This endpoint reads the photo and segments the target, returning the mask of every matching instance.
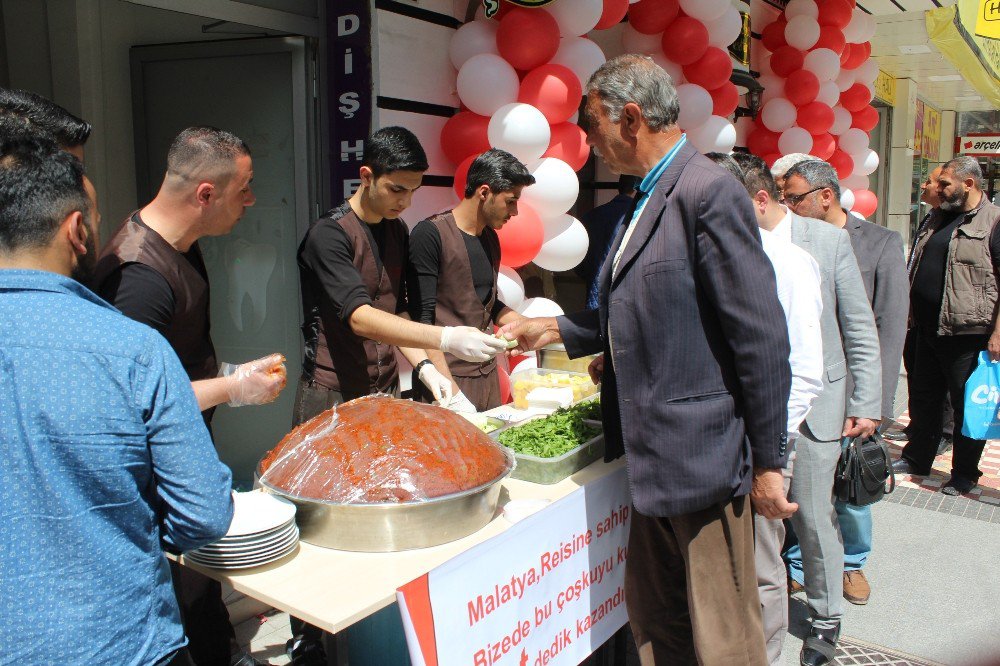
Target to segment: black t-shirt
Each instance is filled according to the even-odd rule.
[[[429,324],[435,324],[436,293],[441,267],[442,244],[439,231],[431,222],[424,220],[417,224],[410,236],[409,244],[410,298],[410,313],[413,320]],[[483,235],[475,236],[460,231],[469,257],[473,281],[477,296],[485,306],[489,301],[493,285],[493,261]],[[494,320],[505,306],[498,298],[491,313]]]
[[[363,305],[372,305],[372,300],[354,263],[354,248],[351,240],[339,223],[323,221],[310,230],[308,241],[302,245],[299,255],[299,262],[315,275],[327,297],[333,305],[339,319],[346,323],[357,308]],[[383,267],[382,256],[385,252],[386,235],[384,223],[362,224],[374,252],[377,271],[381,272]],[[405,311],[406,302],[405,295],[397,304],[397,312]],[[402,295],[406,294],[404,285]],[[402,250],[405,256],[406,248]]]
[[[955,231],[966,219],[966,212],[957,212],[946,215],[925,245],[911,285],[911,302],[913,318],[917,326],[927,334],[936,335],[938,328],[944,292],[945,279],[950,241]],[[992,232],[990,239],[990,251],[995,273],[1000,267],[1000,224]]]

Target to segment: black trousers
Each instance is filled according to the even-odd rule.
[[[949,392],[954,415],[952,475],[973,481],[977,480],[982,474],[978,467],[985,445],[985,440],[975,440],[961,434],[964,412],[965,383],[977,365],[979,352],[986,350],[988,337],[980,335],[934,336],[917,329],[909,400],[910,414],[909,440],[902,454],[921,474],[929,474],[935,457],[942,424],[941,403]]]
[[[906,371],[907,391],[908,396],[912,393],[914,362],[916,342],[918,336],[916,327],[912,327],[907,330],[905,338],[903,352],[903,364]],[[945,396],[942,402],[942,423],[940,436],[950,438],[954,427],[954,416],[949,394],[946,387]],[[911,433],[909,424],[904,430],[907,434]]]
[[[222,595],[221,584],[189,568],[181,566],[171,561],[170,566],[175,594],[179,604],[182,623],[189,643],[187,648],[194,663],[198,666],[229,666],[232,655],[240,650]]]

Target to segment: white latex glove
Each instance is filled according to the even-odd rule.
[[[284,364],[285,358],[280,354],[273,354],[266,357],[239,365],[226,363],[220,364],[220,376],[230,377],[232,380],[228,387],[229,405],[235,407],[269,403],[275,399],[287,383],[287,372]]]
[[[477,411],[475,407],[461,391],[452,397],[450,402],[446,403],[441,403],[449,410],[457,412],[472,413],[476,413]]]
[[[436,401],[442,404],[447,404],[452,398],[452,383],[437,370],[437,368],[430,363],[426,363],[420,370],[418,374],[419,379],[430,391]]]
[[[490,360],[507,349],[507,341],[493,336],[472,327],[463,326],[461,327],[444,327],[442,331],[440,350],[470,362],[484,362]]]

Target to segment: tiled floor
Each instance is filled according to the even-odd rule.
[[[243,649],[248,650],[259,660],[269,662],[277,666],[282,666],[289,663],[289,659],[285,654],[285,643],[291,636],[289,625],[288,614],[277,611],[272,611],[266,614],[250,618],[235,627],[237,639]]]
[[[835,664],[839,666],[941,666],[934,662],[907,655],[879,646],[872,645],[849,638],[842,638],[839,642]]]

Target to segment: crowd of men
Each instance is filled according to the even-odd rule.
[[[295,426],[344,401],[376,393],[400,394],[397,349],[414,368],[414,397],[460,411],[483,411],[501,404],[496,357],[508,349],[495,327],[523,351],[562,341],[572,356],[600,353],[590,372],[601,383],[607,458],[626,456],[633,506],[625,600],[642,664],[777,664],[788,628],[788,594],[805,593],[812,624],[799,658],[807,666],[833,663],[845,601],[864,605],[872,591],[863,569],[873,549],[871,510],[837,502],[831,489],[845,438],[868,437],[892,423],[901,359],[907,366],[912,421],[898,471],[927,475],[936,454],[947,395],[953,410],[954,466],[943,492],[957,495],[975,488],[984,443],[961,434],[964,385],[981,350],[1000,360],[997,310],[1000,209],[987,202],[977,161],[959,157],[940,166],[924,189],[933,208],[921,225],[907,269],[901,236],[842,209],[838,176],[829,164],[807,155],[788,156],[772,167],[746,153],[700,155],[677,126],[678,99],[669,75],[647,56],[624,55],[607,62],[589,79],[583,115],[591,147],[622,179],[620,197],[587,220],[593,243],[582,273],[590,280],[587,310],[560,317],[525,319],[500,301],[498,231],[516,212],[521,191],[535,182],[525,166],[504,150],[490,150],[473,160],[461,203],[408,229],[400,220],[429,165],[417,137],[400,126],[380,129],[366,141],[357,192],[311,225],[297,254],[303,305],[304,359],[290,422]],[[229,233],[254,201],[251,147],[229,131],[190,127],[174,139],[157,197],[129,215],[105,245],[100,243],[97,195],[82,166],[90,125],[36,94],[0,89],[0,419],[4,454],[0,461],[0,610],[30,622],[0,624],[0,663],[111,663],[250,666],[261,663],[238,647],[219,584],[165,558],[224,536],[232,516],[231,475],[212,447],[211,420],[215,407],[267,404],[286,386],[283,358],[276,354],[242,364],[219,364],[210,334],[209,277],[197,242]],[[288,650],[295,664],[323,664],[331,637],[295,618]]]

